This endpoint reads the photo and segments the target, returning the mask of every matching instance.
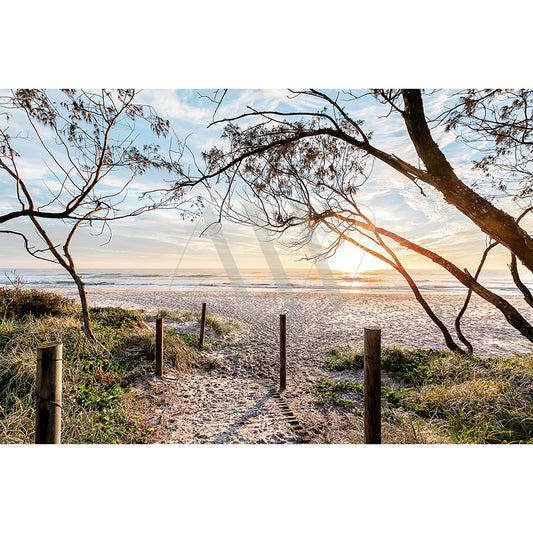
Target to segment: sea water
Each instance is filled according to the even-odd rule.
[[[354,274],[318,268],[314,265],[308,268],[274,271],[259,269],[241,269],[234,271],[219,269],[186,270],[182,269],[82,269],[78,272],[87,287],[152,289],[167,290],[193,290],[212,291],[243,289],[262,291],[317,292],[328,291],[382,293],[403,293],[411,290],[402,276],[394,270],[373,270]],[[0,285],[9,286],[17,277],[21,278],[24,285],[29,288],[40,287],[74,286],[74,282],[66,271],[59,269],[18,269],[14,271],[0,268]],[[409,272],[422,292],[462,294],[468,290],[447,272],[430,269],[414,269]],[[499,270],[487,270],[480,276],[480,282],[489,289],[499,294],[520,294],[513,282],[509,271]],[[522,274],[522,280],[533,291],[533,275]]]

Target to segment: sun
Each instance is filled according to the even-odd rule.
[[[366,252],[349,243],[343,243],[336,253],[328,259],[329,266],[333,270],[339,270],[351,274],[353,274],[367,270],[371,270],[388,268],[387,264]]]

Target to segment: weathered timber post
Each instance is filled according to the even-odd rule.
[[[381,328],[365,328],[364,329],[364,420],[365,444],[381,444]]]
[[[156,367],[155,372],[157,376],[162,377],[163,373],[163,318],[156,318],[156,344],[155,359]]]
[[[35,444],[61,444],[61,413],[62,391],[62,343],[48,343],[37,347],[36,382],[36,427]]]
[[[280,314],[280,391],[285,390],[286,386],[286,314]]]
[[[202,303],[202,308],[201,319],[200,330],[199,349],[202,349],[203,345],[205,327],[206,307],[206,303]]]

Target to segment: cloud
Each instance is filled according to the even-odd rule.
[[[156,112],[164,118],[175,119],[172,121],[183,121],[206,126],[210,122],[211,112],[207,105],[197,96],[190,99],[194,104],[187,101],[186,95],[192,93],[193,95],[196,91],[181,91],[157,89],[158,90],[144,90],[140,93],[138,102],[153,106]]]

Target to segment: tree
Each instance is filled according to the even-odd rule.
[[[0,233],[16,235],[23,239],[26,250],[34,257],[58,264],[68,272],[76,284],[82,308],[84,334],[92,341],[96,341],[92,331],[84,283],[78,274],[70,246],[79,227],[90,226],[98,232],[110,231],[110,221],[137,216],[158,206],[148,195],[145,202],[130,210],[124,207],[128,189],[135,177],[150,171],[180,172],[179,163],[161,153],[160,146],[154,143],[139,142],[140,128],[144,126],[154,138],[168,136],[170,129],[169,122],[156,114],[152,107],[136,103],[136,90],[103,90],[96,92],[72,90],[50,91],[21,89],[0,98],[0,176],[12,183],[11,207],[0,213]],[[30,156],[25,154],[38,149],[56,183],[46,183],[47,191],[30,192],[35,184],[22,168]],[[22,221],[29,221],[43,246],[38,247],[33,243],[29,230],[20,228]],[[22,127],[33,134],[33,142],[21,133]],[[58,236],[57,222],[62,223],[66,231]]]
[[[213,120],[213,124],[223,124],[225,147],[215,147],[204,154],[205,166],[194,175],[182,173],[175,185],[174,192],[201,183],[224,182],[226,190],[218,202],[221,213],[243,222],[251,220],[248,212],[234,200],[235,193],[244,186],[248,198],[264,216],[257,223],[277,233],[298,226],[312,232],[321,225],[336,237],[328,253],[335,250],[342,240],[347,240],[384,260],[403,275],[428,313],[440,328],[450,349],[460,350],[423,300],[390,244],[406,248],[426,257],[449,272],[464,285],[499,309],[511,325],[533,343],[533,327],[510,303],[481,285],[478,280],[479,272],[474,276],[438,254],[372,222],[357,204],[357,192],[364,186],[371,161],[379,160],[416,185],[423,196],[430,189],[440,192],[445,200],[465,215],[493,241],[489,249],[502,244],[533,273],[533,240],[520,223],[529,206],[523,206],[522,216],[516,217],[498,207],[490,194],[481,194],[460,178],[432,136],[431,128],[444,123],[450,129],[461,130],[458,135],[480,133],[492,143],[490,158],[485,160],[485,169],[496,168],[511,152],[518,155],[517,167],[524,170],[529,156],[532,95],[522,91],[522,104],[514,106],[515,115],[508,110],[494,110],[499,121],[509,125],[503,138],[496,127],[480,128],[484,121],[475,114],[474,92],[450,96],[451,107],[433,120],[425,116],[422,90],[374,90],[371,95],[384,107],[385,120],[392,115],[400,116],[419,162],[408,161],[376,145],[371,131],[366,131],[363,121],[351,116],[345,104],[369,95],[365,93],[332,94],[311,89],[304,91],[292,91],[292,98],[306,98],[306,111],[252,110],[229,119]],[[506,92],[499,94],[498,106],[505,106]],[[360,238],[370,239],[374,248],[364,247]],[[523,121],[515,116],[519,111],[528,115]],[[530,180],[530,174],[524,172],[521,184]],[[516,148],[519,142],[525,148],[520,156]],[[318,108],[310,111],[310,102],[315,102]],[[387,253],[388,258],[376,251],[376,247]]]

